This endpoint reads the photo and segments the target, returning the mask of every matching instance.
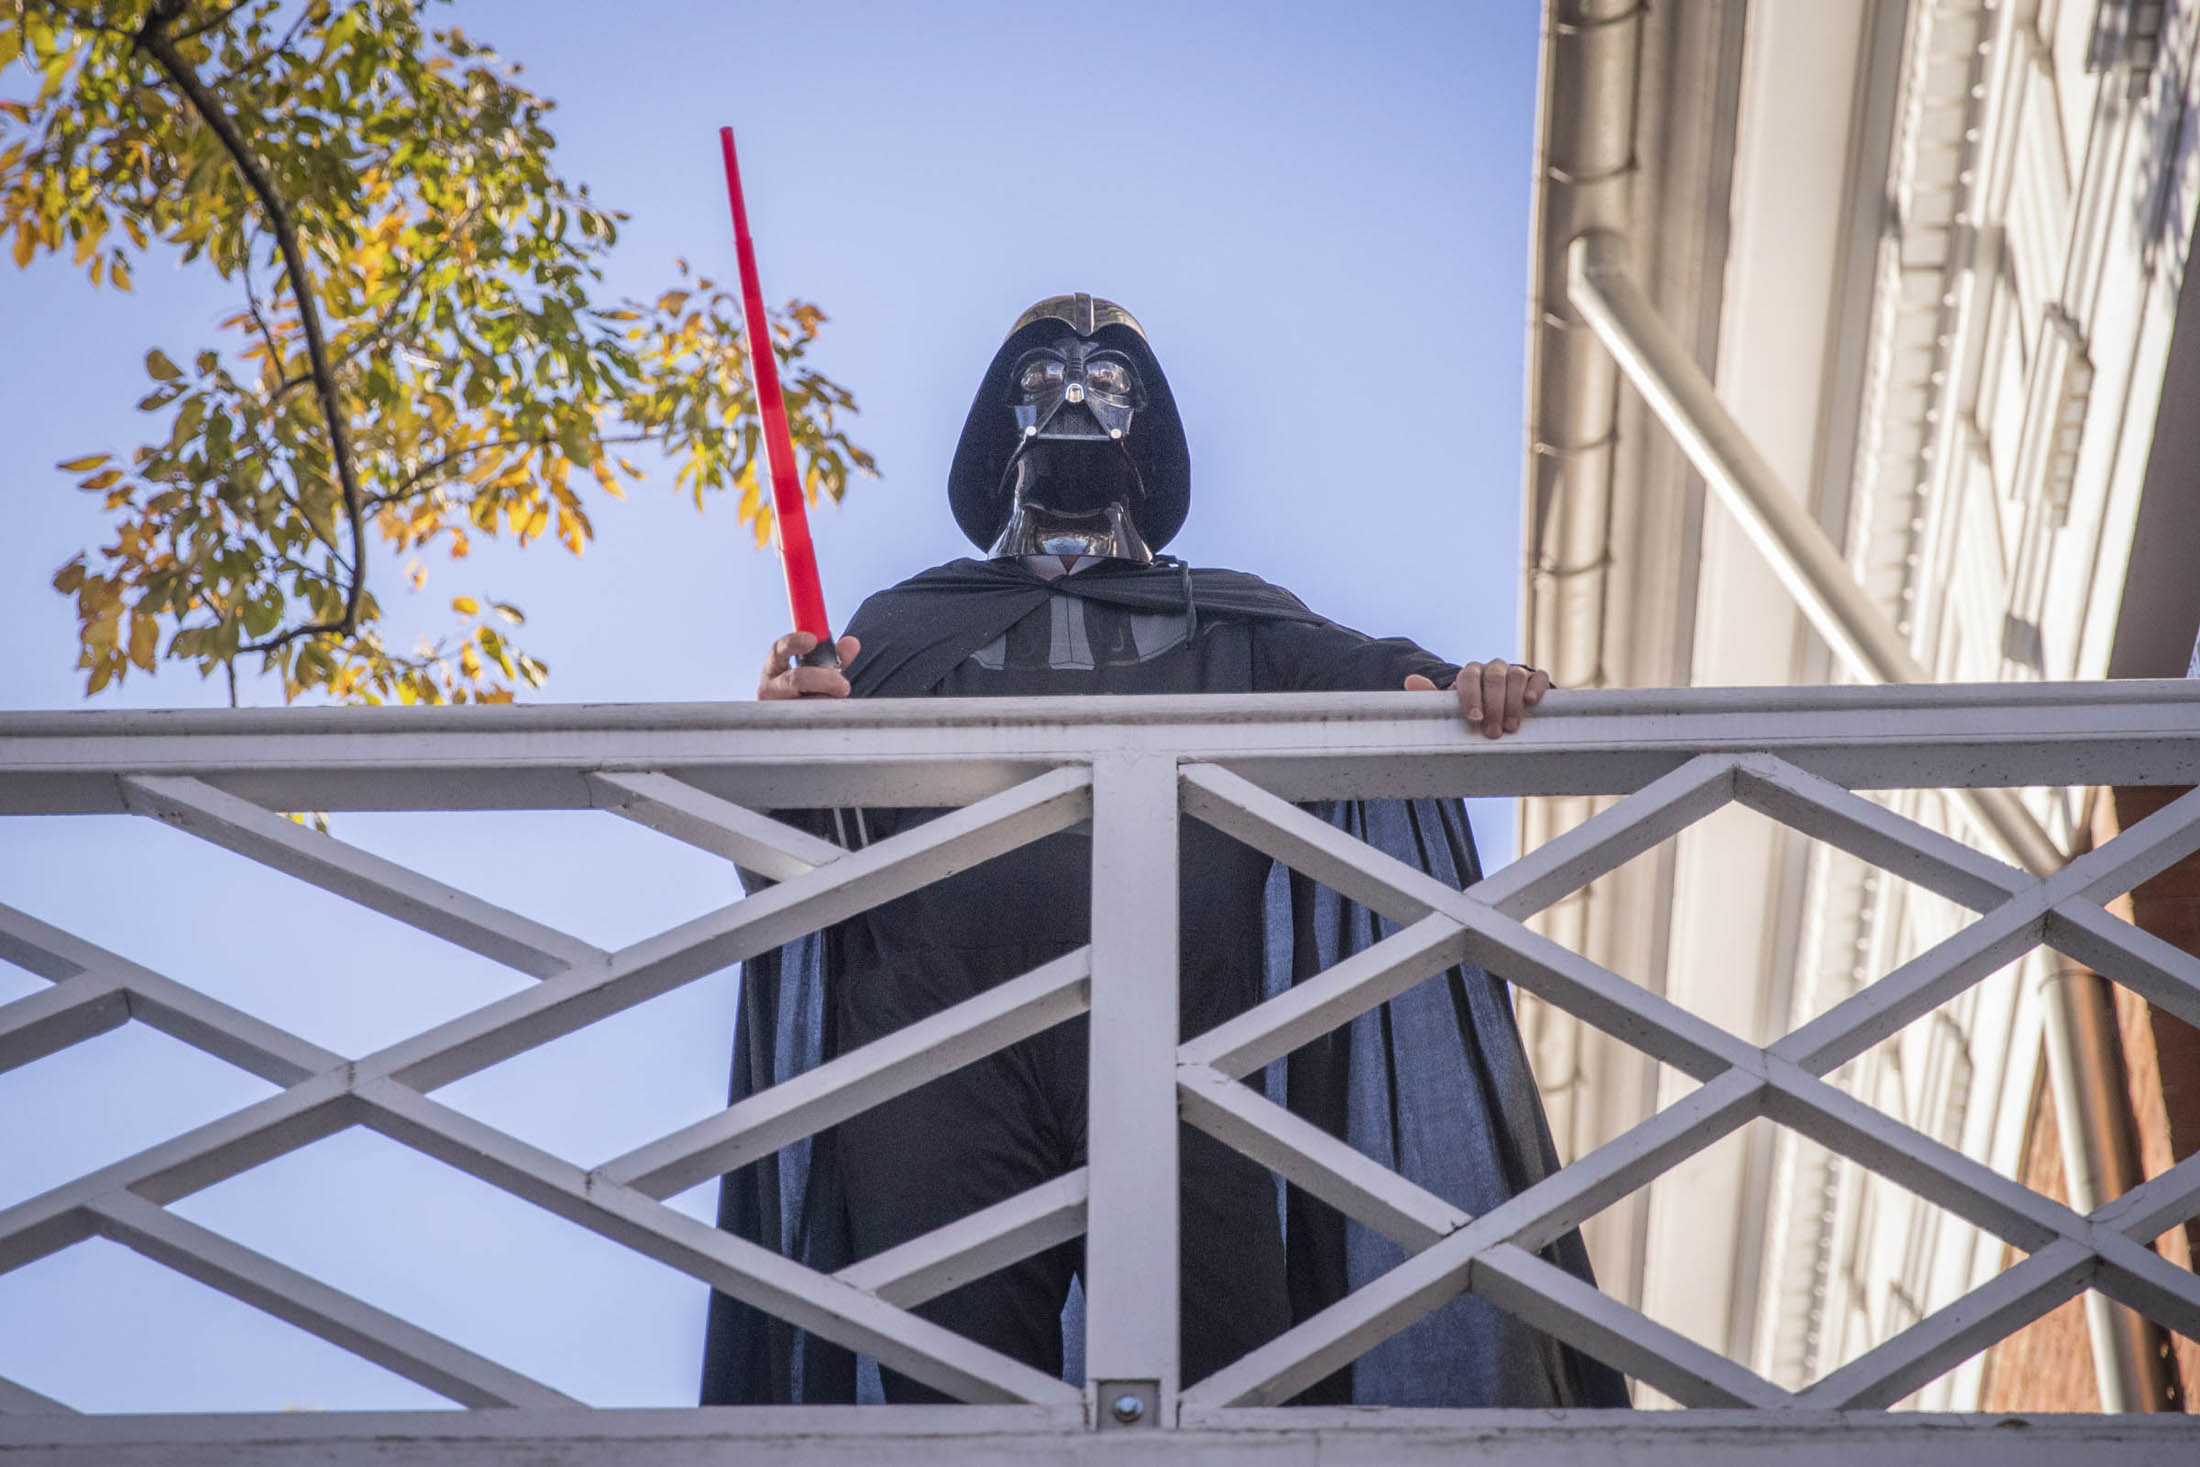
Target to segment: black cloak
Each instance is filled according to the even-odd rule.
[[[1372,639],[1319,617],[1286,591],[1238,571],[1109,562],[1051,581],[1015,561],[956,560],[868,599],[846,629],[863,643],[850,675],[856,696],[922,696],[961,689],[959,668],[1059,595],[1140,618],[1181,617],[1183,643],[1203,650],[1197,689],[1214,692],[1395,688],[1416,671],[1444,686],[1458,670],[1404,639]],[[1468,964],[1437,975],[1271,1066],[1258,1081],[1272,1098],[1469,1213],[1480,1215],[1556,1170],[1558,1163],[1503,983]],[[1460,1296],[1303,1394],[1306,1402],[1465,1407],[1627,1406],[1625,1379],[1473,1295]],[[748,962],[743,975],[730,1094],[738,1102],[837,1053],[835,983],[848,966],[837,927]],[[703,1404],[831,1403],[881,1399],[875,1364],[719,1293],[712,1296],[701,1393]],[[853,1262],[834,1130],[823,1132],[723,1178],[718,1226],[827,1273]],[[1263,889],[1257,989],[1270,996],[1391,934],[1396,926],[1277,864]],[[1292,1317],[1303,1320],[1404,1260],[1404,1251],[1293,1187],[1279,1183]],[[1309,807],[1341,828],[1459,888],[1481,877],[1464,810],[1455,799],[1339,801]],[[1568,1232],[1543,1255],[1585,1280],[1592,1276],[1578,1232]],[[1078,1370],[1081,1296],[1073,1293],[1065,1319],[1072,1375]],[[1183,686],[1142,685],[1135,666],[1119,669],[1106,691],[1185,691]]]

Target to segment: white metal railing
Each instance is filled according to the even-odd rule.
[[[1016,1421],[1060,1432],[1113,1424],[1097,1404],[1132,1390],[1151,1400],[1140,1427],[1208,1428],[1280,1402],[1468,1289],[1690,1406],[1772,1408],[1772,1416],[1885,1406],[2089,1286],[2187,1335],[2200,1336],[2200,1280],[2151,1251],[2148,1241],[2200,1210],[2200,1157],[2080,1215],[1879,1112],[1828,1082],[1828,1072],[2036,945],[2050,945],[2200,1024],[2200,961],[2112,916],[2102,904],[2200,845],[2198,792],[2042,880],[1894,814],[1855,789],[2200,782],[2200,686],[2128,684],[1559,693],[1516,739],[1469,739],[1441,701],[1404,694],[738,705],[0,715],[0,815],[135,811],[533,976],[536,985],[366,1055],[339,1056],[17,910],[0,905],[0,954],[53,986],[0,1009],[0,1070],[23,1064],[135,1018],[283,1088],[270,1097],[0,1212],[0,1272],[101,1234],[468,1406],[571,1408],[568,1397],[184,1219],[165,1205],[349,1126],[364,1126],[963,1400],[1016,1407]],[[436,1101],[435,1089],[1016,846],[1091,819],[1094,841],[1092,946],[643,1146],[585,1170]],[[1758,1116],[1792,1128],[2003,1238],[2028,1255],[1994,1280],[1794,1394],[1589,1288],[1536,1253],[1566,1230]],[[1471,1218],[1235,1081],[1465,957],[1627,1041],[1700,1083],[1680,1101],[1486,1214]],[[1752,1044],[1536,934],[1526,918],[1732,801],[1959,902],[1979,916],[1953,936],[1772,1044]],[[830,1277],[694,1220],[662,1200],[1077,1013],[1090,1011],[1093,1054],[1087,1167]],[[608,953],[289,820],[277,810],[604,809],[777,878],[774,887]],[[1177,1380],[1176,1258],[1175,1126],[1179,1115],[1405,1248],[1400,1266],[1205,1380]],[[1176,1044],[1176,828],[1182,814],[1221,828],[1400,925],[1387,940],[1208,1033]],[[1331,796],[1561,794],[1625,796],[1583,824],[1463,893],[1352,839],[1291,803]],[[946,1286],[1082,1233],[1087,1239],[1085,1393],[911,1314]],[[849,853],[756,812],[808,804],[961,806],[904,834]],[[31,1392],[0,1381],[0,1417],[37,1408]]]

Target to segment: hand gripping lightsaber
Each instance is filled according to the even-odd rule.
[[[827,616],[807,520],[805,497],[797,472],[789,426],[745,208],[733,132],[730,126],[719,129],[737,254],[747,346],[762,427],[777,535],[795,630],[815,634],[818,645],[799,659],[802,665],[840,667]]]

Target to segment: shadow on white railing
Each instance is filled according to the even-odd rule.
[[[1431,701],[1396,695],[193,713],[0,714],[0,814],[145,814],[533,976],[536,985],[366,1056],[333,1054],[10,907],[0,907],[0,954],[53,986],[0,1009],[0,1070],[137,1019],[282,1087],[280,1093],[0,1212],[0,1272],[100,1234],[470,1407],[572,1408],[568,1397],[177,1216],[166,1204],[347,1127],[365,1126],[964,1401],[1011,1405],[1020,1427],[1072,1432],[1108,1420],[1096,1394],[1132,1387],[1153,1396],[1141,1425],[1201,1430],[1252,1420],[1467,1289],[1689,1406],[1767,1408],[1786,1421],[1886,1405],[2090,1286],[2182,1333],[2200,1337],[2200,1281],[2147,1246],[2200,1208],[2199,1157],[2082,1216],[1867,1106],[1823,1077],[2030,947],[2048,944],[2200,1024],[2200,962],[2112,916],[2102,904],[2200,845],[2197,792],[2042,881],[1890,812],[1854,789],[2200,782],[2200,688],[2187,683],[1560,694],[1518,739],[1472,741]],[[433,1090],[932,881],[1089,818],[1094,838],[1093,945],[589,1170],[439,1104]],[[2028,1255],[1990,1282],[1795,1394],[1625,1307],[1536,1256],[1550,1240],[1759,1115],[1796,1130],[2002,1238]],[[1236,1081],[1466,957],[1699,1081],[1686,1097],[1486,1214],[1470,1218]],[[1526,918],[1732,801],[1961,903],[1979,916],[1956,935],[1767,1047],[1745,1041],[1536,934]],[[1093,1055],[1088,1166],[830,1277],[701,1223],[662,1200],[1079,1013],[1090,1012]],[[769,889],[610,953],[295,823],[275,811],[593,808],[614,812],[776,879]],[[1179,1115],[1401,1246],[1405,1263],[1205,1380],[1177,1383],[1174,1272],[1139,1265],[1176,1252],[1173,1163]],[[1400,925],[1348,962],[1180,1046],[1175,1043],[1177,821],[1206,821]],[[1346,836],[1292,802],[1337,796],[1561,794],[1626,797],[1464,893]],[[1082,1233],[1088,1250],[1087,1393],[909,1313],[948,1286]],[[818,804],[962,807],[853,853],[756,812]],[[0,1381],[0,1441],[66,1443],[88,1418],[20,1419],[53,1405]]]

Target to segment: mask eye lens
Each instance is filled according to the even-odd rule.
[[[1021,389],[1026,393],[1037,393],[1052,387],[1060,387],[1064,377],[1064,366],[1060,361],[1042,359],[1029,362],[1022,369],[1019,379]]]
[[[1089,362],[1084,373],[1088,386],[1094,391],[1117,397],[1129,396],[1131,389],[1131,380],[1128,368],[1120,362],[1108,360]]]

